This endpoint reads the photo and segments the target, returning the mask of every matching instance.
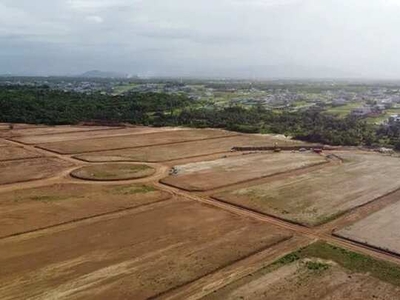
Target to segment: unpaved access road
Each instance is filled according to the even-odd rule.
[[[312,258],[299,261],[271,270],[265,269],[246,277],[227,286],[214,293],[210,293],[204,300],[215,300],[223,299],[230,300],[249,299],[253,300],[274,299],[278,300],[297,299],[324,300],[361,299],[371,299],[392,300],[399,299],[400,288],[375,278],[367,274],[355,274],[349,271],[332,261],[323,260],[316,258]]]
[[[43,158],[26,159],[14,161],[8,161],[0,162],[0,185],[5,184],[9,184],[29,181],[43,179],[51,177],[56,175],[64,170],[69,168],[73,166],[73,164],[69,162],[57,158],[49,157],[41,157]]]
[[[22,189],[9,192],[0,193],[0,238],[32,231],[109,213],[137,207],[157,202],[166,200],[171,198],[171,194],[157,189],[150,185],[136,184],[102,186],[98,185],[60,183],[47,186],[28,189]]]
[[[398,202],[392,204],[355,223],[335,232],[338,235],[360,243],[386,250],[396,253],[400,255],[400,192],[397,192],[395,196]]]
[[[182,130],[178,128],[156,128],[148,127],[110,128],[105,127],[94,130],[90,130],[91,127],[84,127],[88,129],[79,131],[64,132],[49,134],[40,134],[36,135],[35,133],[38,129],[30,131],[34,132],[30,135],[27,135],[25,131],[23,135],[15,135],[12,140],[26,144],[38,144],[56,142],[60,142],[74,140],[82,140],[86,139],[108,137],[141,134],[161,132]]]
[[[162,180],[162,183],[166,184],[190,191],[205,191],[260,178],[290,171],[328,162],[324,157],[313,153],[299,153],[284,152],[280,153],[269,153],[245,155],[218,159],[213,161],[198,162],[175,166],[178,173],[170,176]]]
[[[31,137],[47,135],[56,135],[65,133],[78,132],[87,132],[92,131],[112,129],[114,127],[96,126],[81,126],[63,125],[61,126],[48,126],[28,128],[17,129],[7,130],[0,131],[0,137],[4,137],[8,138],[15,137]]]
[[[372,154],[339,153],[344,160],[343,164],[330,166],[311,172],[297,176],[293,176],[259,185],[221,193],[213,196],[217,199],[238,205],[287,220],[310,226],[315,226],[329,221],[351,209],[365,204],[398,189],[400,185],[399,177],[400,171],[400,162],[398,158]]]
[[[23,147],[13,146],[5,146],[0,149],[0,161],[6,161],[23,159],[34,158],[42,157],[44,155],[36,151],[24,149]]]
[[[196,140],[203,140],[231,136],[236,134],[221,130],[193,130],[170,131],[136,135],[115,136],[99,138],[95,138],[82,140],[73,140],[69,141],[40,144],[40,148],[62,154],[75,154],[100,151],[108,150],[112,150],[158,145],[177,143]]]
[[[133,161],[156,162],[163,162],[185,158],[196,157],[218,153],[229,152],[234,146],[274,146],[276,142],[280,145],[293,145],[299,142],[288,139],[283,140],[271,135],[266,135],[262,136],[258,135],[242,135],[233,136],[217,139],[199,141],[195,141],[171,145],[153,146],[146,147],[135,149],[129,149],[108,151],[104,151],[83,155],[76,156],[80,159],[91,162],[114,161]]]
[[[188,200],[178,199],[134,210],[130,213],[105,220],[89,222],[46,234],[36,234],[0,240],[0,276],[2,284],[0,286],[0,299],[15,299],[145,299],[190,282],[218,269],[291,238],[291,233],[267,224],[236,215]]]

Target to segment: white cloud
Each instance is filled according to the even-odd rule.
[[[104,21],[102,17],[95,15],[90,15],[92,16],[88,16],[87,15],[86,20],[93,23],[103,23]]]
[[[132,1],[126,0],[67,0],[67,2],[72,9],[79,11],[95,11],[100,10],[109,9],[113,7],[124,6],[130,6],[136,3],[141,1],[139,0],[130,0]]]
[[[364,69],[371,74],[384,74],[389,68],[400,75],[400,57],[397,53],[400,48],[400,41],[398,37],[400,0],[108,0],[0,0],[0,71],[3,66],[24,65],[24,61],[31,60],[39,54],[51,58],[58,46],[70,54],[64,59],[57,60],[57,66],[63,74],[62,66],[69,68],[75,64],[80,68],[82,61],[95,64],[101,61],[111,69],[129,67],[133,69],[122,70],[131,73],[137,69],[141,72],[154,72],[176,69],[209,72],[229,69],[249,69],[253,66],[264,66],[284,64],[292,64],[302,66],[329,66],[344,70]],[[18,60],[12,61],[13,53],[23,53]],[[37,61],[38,69],[44,63]],[[30,51],[33,41],[37,45]],[[98,58],[107,57],[106,61]]]
[[[293,4],[297,2],[301,2],[303,0],[227,0],[226,2],[229,4],[233,5],[250,6],[264,7],[264,8],[277,6],[281,6]]]

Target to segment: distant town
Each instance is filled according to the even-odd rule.
[[[400,124],[400,83],[370,82],[349,82],[328,80],[324,81],[307,81],[285,80],[263,81],[216,80],[176,79],[141,79],[137,77],[101,77],[101,74],[91,71],[80,77],[14,77],[6,76],[0,77],[0,86],[12,86],[45,87],[49,89],[90,94],[97,93],[117,96],[130,93],[160,93],[184,95],[203,108],[224,107],[235,105],[246,107],[260,105],[267,109],[277,112],[282,111],[304,111],[316,107],[324,109],[327,113],[341,117],[352,116],[365,119],[370,124],[389,126]]]

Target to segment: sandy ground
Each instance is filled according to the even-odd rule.
[[[108,186],[92,185],[70,184],[57,184],[45,187],[21,190],[5,193],[0,193],[0,237],[8,236],[14,234],[30,231],[80,219],[120,210],[128,208],[132,208],[168,199],[172,196],[169,193],[161,191],[146,185],[122,185]]]
[[[69,162],[55,158],[49,157],[42,157],[44,158],[39,158],[23,160],[0,162],[0,184],[5,184],[21,182],[41,179],[50,177],[55,175],[65,169],[74,165]]]
[[[0,161],[14,160],[32,158],[42,157],[43,155],[37,152],[32,151],[25,149],[21,147],[9,146],[5,146],[7,147],[1,147],[0,152]]]
[[[218,199],[243,206],[288,220],[311,226],[323,223],[355,207],[360,206],[399,188],[400,160],[396,158],[372,154],[361,154],[339,153],[345,161],[342,165],[330,166],[305,174],[237,190],[213,196]]]
[[[33,128],[38,128],[45,127],[47,126],[41,125],[23,124],[13,124],[15,130],[16,129],[20,129]],[[0,130],[9,130],[9,124],[11,123],[0,123]]]
[[[71,176],[79,179],[88,180],[102,181],[121,180],[126,180],[144,178],[153,175],[156,171],[155,169],[149,166],[145,165],[122,163],[108,163],[110,164],[105,164],[86,166],[78,169],[71,172]]]
[[[8,137],[6,138],[15,137],[33,137],[42,135],[46,135],[59,134],[71,132],[78,132],[104,130],[111,129],[114,127],[98,126],[78,126],[64,125],[62,126],[50,126],[33,128],[17,129],[10,130],[0,131],[0,137]]]
[[[206,139],[230,136],[235,134],[226,131],[218,130],[213,130],[183,130],[178,132],[174,131],[161,132],[138,135],[129,135],[117,137],[99,138],[95,139],[75,140],[70,141],[41,144],[40,147],[45,149],[64,154],[75,154],[89,152],[139,147],[153,145],[159,145],[164,144]]]
[[[236,152],[220,154],[234,146],[273,145],[276,138],[269,136],[249,135],[225,136],[201,141],[181,142],[182,138],[207,138],[225,131],[166,128],[132,128],[61,133],[44,130],[41,135],[27,135],[18,137],[29,142],[52,141],[62,148],[72,143],[71,149],[80,145],[101,150],[129,145],[155,144],[179,140],[176,144],[154,146],[116,151],[100,151],[105,154],[116,153],[115,159],[152,160],[165,162],[153,166],[157,171],[153,177],[133,181],[113,182],[82,181],[68,176],[70,171],[88,163],[77,161],[67,155],[59,155],[28,145],[22,145],[26,150],[56,157],[5,162],[0,162],[0,180],[27,180],[52,177],[47,179],[0,186],[0,299],[144,299],[158,295],[163,299],[199,299],[211,291],[220,289],[244,277],[251,281],[238,285],[232,284],[233,289],[220,291],[229,295],[239,288],[246,286],[233,296],[244,296],[250,299],[313,299],[346,299],[349,294],[351,299],[397,299],[392,287],[371,279],[368,275],[348,274],[346,270],[330,268],[331,275],[320,274],[316,277],[300,268],[296,269],[295,274],[305,274],[305,278],[296,279],[296,275],[290,273],[285,277],[275,273],[273,286],[264,277],[258,281],[257,271],[273,262],[278,258],[319,239],[333,242],[348,249],[397,263],[397,258],[332,236],[330,227],[306,228],[208,198],[215,193],[248,188],[252,186],[272,184],[278,180],[292,184],[292,180],[313,170],[331,168],[325,164],[246,182],[202,193],[190,193],[158,183],[167,175],[169,166],[186,164],[180,171],[184,177],[210,172],[209,182],[236,179],[236,169],[251,175],[264,171],[263,165],[281,170],[286,168],[284,162],[261,162],[249,157],[265,157],[269,154],[245,155]],[[393,183],[398,176],[398,160],[368,160],[368,169],[349,154],[345,161],[355,165],[336,174],[313,173],[314,186],[336,195],[326,199],[334,201],[344,196],[348,198],[330,204],[322,203],[321,207],[331,211],[342,207],[350,196],[357,197],[364,193],[375,194]],[[367,204],[359,214],[349,214],[344,223],[331,222],[345,227],[371,213]],[[290,191],[300,201],[316,195],[307,185],[304,190]],[[391,197],[389,201],[376,201],[372,203],[375,211],[395,202]],[[336,182],[337,189],[328,190],[326,182]],[[336,280],[357,278],[355,282]],[[192,182],[207,182],[199,177]],[[278,146],[288,140],[279,138]],[[332,282],[332,290],[325,288]],[[364,178],[364,173],[375,177]],[[263,292],[269,284],[268,294]],[[219,159],[226,155],[233,158]],[[171,133],[174,129],[183,131]],[[345,274],[338,277],[337,272]]]
[[[400,193],[397,193],[398,203],[395,203],[357,222],[356,223],[336,232],[339,235],[350,239],[359,242],[396,253],[400,255]]]
[[[87,128],[86,131],[62,133],[62,132],[56,134],[36,135],[30,135],[26,134],[22,136],[17,136],[11,139],[15,141],[21,142],[27,144],[37,144],[55,142],[60,142],[72,140],[81,140],[94,138],[129,135],[150,133],[172,131],[176,131],[181,129],[177,128],[159,128],[145,127],[123,128],[103,128],[103,130],[90,130],[91,126],[83,128]]]
[[[370,299],[391,300],[400,299],[400,288],[379,280],[367,274],[362,274],[352,273],[341,267],[333,262],[316,259],[307,259],[284,266],[270,272],[264,271],[260,271],[254,274],[236,282],[202,299],[205,300],[223,299],[232,300],[246,299],[253,300],[269,299],[280,300],[290,300],[301,299],[318,300],[323,299],[328,300],[340,300],[344,299],[359,300]],[[310,270],[306,265],[310,262],[322,263],[330,267],[325,270]]]
[[[0,298],[4,300],[11,299],[145,299],[191,281],[289,238],[291,234],[275,227],[190,201],[177,200],[163,202],[137,209],[126,215],[99,221],[89,222],[42,235],[38,234],[0,240]]]
[[[199,162],[176,166],[179,174],[170,176],[162,180],[161,182],[186,190],[195,191],[204,191],[238,183],[271,175],[326,162],[326,158],[313,153],[300,153],[283,152],[279,153],[272,153],[252,154],[218,159],[213,161]]]
[[[87,155],[80,155],[76,157],[84,160],[93,162],[110,161],[134,161],[157,162],[161,162],[174,160],[191,157],[194,157],[216,153],[229,152],[233,146],[273,146],[277,141],[279,145],[284,145],[296,143],[294,141],[277,139],[275,136],[267,135],[241,135],[224,138],[204,141],[197,141],[178,144],[158,146],[153,146],[136,149],[130,149],[98,152]]]

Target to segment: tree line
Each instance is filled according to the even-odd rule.
[[[95,120],[157,126],[185,126],[201,128],[210,127],[248,133],[271,133],[289,135],[297,139],[305,141],[335,145],[396,146],[400,151],[400,127],[382,127],[377,128],[360,119],[349,116],[343,119],[327,114],[320,107],[306,111],[294,112],[283,111],[278,113],[267,110],[260,105],[249,108],[239,106],[219,107],[201,107],[184,95],[172,95],[161,93],[128,93],[124,95],[114,96],[99,93],[89,94],[51,90],[43,87],[38,88],[22,87],[0,87],[0,122],[17,123],[46,124],[50,125],[73,124]]]

